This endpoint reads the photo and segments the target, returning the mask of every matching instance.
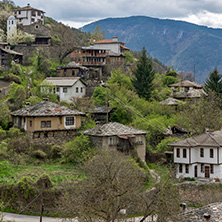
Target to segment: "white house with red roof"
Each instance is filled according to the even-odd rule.
[[[14,10],[14,15],[16,18],[18,24],[20,25],[27,26],[33,24],[33,23],[37,23],[44,24],[44,14],[45,12],[41,10],[31,7],[30,4],[27,4],[27,6],[20,8]]]
[[[105,40],[94,41],[94,42],[90,44],[98,49],[109,50],[115,53],[119,53],[120,54],[126,52],[124,51],[129,51],[129,48],[125,47],[125,43],[124,43],[120,41],[118,41],[118,37],[114,37],[111,39],[103,39]]]

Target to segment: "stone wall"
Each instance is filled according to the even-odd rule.
[[[48,131],[40,132],[42,131],[36,132],[34,132],[28,133],[28,135],[31,140],[34,144],[40,144],[61,145],[65,143],[70,141],[71,140],[76,136],[76,130],[64,130],[62,131]]]

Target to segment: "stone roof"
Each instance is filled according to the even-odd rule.
[[[179,105],[177,104],[181,103],[181,101],[173,98],[171,98],[170,97],[158,103],[165,105]]]
[[[16,11],[27,11],[32,10],[41,12],[46,13],[43,11],[32,7],[28,4],[27,6],[13,10]]]
[[[79,111],[70,109],[64,106],[61,106],[55,103],[47,101],[42,101],[32,106],[28,106],[15,111],[10,114],[13,116],[33,116],[37,117],[42,116],[67,116],[80,115],[84,115],[84,113],[80,112]]]
[[[107,113],[107,106],[103,105],[104,106],[96,106],[89,109],[88,110],[87,112],[95,114],[102,114]],[[114,108],[108,107],[108,113]]]
[[[190,87],[199,88],[203,88],[203,86],[195,82],[192,82],[188,80],[180,80],[182,81],[169,85],[169,87]]]
[[[186,139],[171,143],[167,144],[170,146],[177,147],[195,147],[199,146],[208,147],[218,147],[222,146],[222,131],[216,131],[214,132],[208,132],[201,135],[195,136],[196,137],[186,138]]]
[[[23,56],[23,54],[21,53],[16,52],[16,51],[3,48],[0,48],[0,50],[1,50],[9,54],[14,55],[18,55]]]
[[[58,69],[71,68],[77,68],[85,70],[88,70],[88,68],[79,64],[80,63],[76,63],[73,61],[64,66],[58,66],[54,68]]]
[[[85,85],[86,85],[81,79],[80,77],[47,77],[43,82],[41,85],[44,85],[44,82],[46,82],[55,86],[70,86],[70,87],[74,85],[79,81],[80,81]]]
[[[210,215],[210,222],[221,222],[222,220],[222,203],[220,202],[218,203],[216,203],[210,204],[206,206],[200,208],[189,210],[188,210],[181,215],[182,219],[181,221],[188,222],[197,222],[204,221],[203,218],[204,218],[204,214],[206,214]]]
[[[107,136],[124,135],[134,135],[132,134],[139,135],[146,134],[149,132],[142,130],[136,129],[132,127],[127,126],[116,122],[110,122],[103,125],[98,125],[97,127],[80,132],[87,135],[96,136]]]

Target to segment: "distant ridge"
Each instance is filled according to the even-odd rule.
[[[114,36],[118,36],[119,40],[125,42],[127,47],[134,51],[141,50],[144,45],[153,58],[156,58],[165,64],[169,66],[173,65],[177,71],[194,72],[194,64],[195,66],[196,81],[203,82],[210,72],[216,67],[222,73],[222,29],[217,29],[209,28],[205,26],[201,26],[186,22],[167,19],[161,19],[142,16],[131,16],[133,17],[117,18],[109,18],[97,21],[82,27],[81,30],[85,32],[93,32],[96,26],[99,25],[101,30],[106,30],[106,38],[111,38]]]

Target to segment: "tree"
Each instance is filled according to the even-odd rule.
[[[140,56],[137,62],[136,68],[133,72],[135,76],[136,77],[132,79],[132,82],[139,96],[143,97],[147,100],[151,99],[150,98],[153,87],[154,72],[152,64],[152,61],[150,57],[148,59],[147,54],[145,47],[144,47]]]
[[[102,32],[100,31],[100,27],[101,26],[97,25],[94,30],[94,33],[91,33],[91,37],[89,43],[92,43],[94,40],[97,41],[105,39],[104,35],[105,37],[105,30],[102,30]]]
[[[88,221],[97,221],[101,220],[109,222],[113,221],[119,217],[119,213],[121,209],[128,209],[134,201],[143,188],[146,178],[144,170],[138,167],[134,160],[114,150],[109,152],[107,151],[102,152],[87,163],[85,165],[86,178],[70,186],[66,195],[60,201],[62,204],[62,209],[65,214],[73,217],[78,217],[79,220]]]
[[[35,41],[35,36],[31,34],[30,34],[18,29],[19,30],[16,30],[13,34],[8,40],[8,42],[12,45],[17,45],[19,43],[31,43]]]
[[[209,74],[209,78],[205,81],[204,88],[207,92],[212,91],[216,92],[217,93],[222,93],[222,75],[220,74],[219,73],[217,69],[216,68]]]

